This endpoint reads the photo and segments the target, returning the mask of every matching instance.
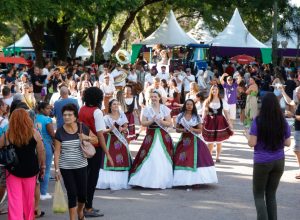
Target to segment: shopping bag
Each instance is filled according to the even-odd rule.
[[[68,207],[60,181],[56,181],[54,194],[53,203],[53,212],[56,213],[64,213],[68,211]]]

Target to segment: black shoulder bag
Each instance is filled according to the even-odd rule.
[[[16,154],[14,145],[7,143],[6,137],[6,133],[4,133],[4,147],[0,148],[0,164],[4,165],[6,168],[10,168],[11,169],[19,164],[19,160],[17,154]]]

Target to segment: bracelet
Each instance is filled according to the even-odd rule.
[[[59,169],[57,169],[56,168],[55,173],[59,173]]]

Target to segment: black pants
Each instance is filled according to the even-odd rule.
[[[103,152],[101,148],[98,147],[94,149],[96,149],[96,153],[92,158],[88,159],[87,174],[87,198],[85,206],[88,210],[89,209],[93,207],[93,200],[94,194],[98,179],[102,160],[102,152]]]
[[[280,180],[284,170],[284,165],[285,161],[284,158],[279,160],[273,161],[269,163],[262,163],[254,164],[253,175],[253,191],[256,209],[257,211],[257,220],[277,220],[277,212],[276,193]]]
[[[80,203],[84,203],[86,202],[87,190],[87,167],[82,167],[84,168],[72,169],[60,169],[61,173],[67,193],[68,199],[68,204],[69,208],[73,208],[77,206],[77,201]]]

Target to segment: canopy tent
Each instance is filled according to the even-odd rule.
[[[20,39],[15,42],[15,44],[13,44],[7,47],[8,48],[12,48],[17,47],[22,48],[22,51],[33,51],[33,47],[29,37],[26,33],[25,35],[23,35]]]
[[[89,58],[92,54],[89,50],[81,45],[80,45],[77,50],[76,53],[76,57]]]
[[[18,40],[13,44],[7,47],[8,48],[12,48],[16,47],[17,48],[21,48],[21,51],[24,52],[34,52],[34,49],[30,40],[29,36],[26,34],[25,34]],[[55,46],[55,42],[52,36],[50,36],[46,34],[44,34],[45,45],[44,50],[49,51],[54,51]],[[81,45],[77,48],[76,57],[80,57],[78,56],[85,57],[90,57],[91,55],[87,48],[86,48]]]
[[[185,32],[180,26],[178,23],[172,10],[171,10],[169,14],[163,21],[157,30],[154,32],[148,37],[138,44],[145,45],[150,45],[161,44],[169,46],[183,45],[187,45],[192,43],[196,43],[198,42],[187,34]]]
[[[202,18],[200,18],[195,27],[188,32],[187,34],[194,39],[200,43],[201,42],[207,43],[208,42],[212,41],[213,37],[211,33],[205,26],[204,22]]]
[[[229,23],[226,28],[213,39],[210,43],[214,47],[230,47],[249,48],[267,48],[267,46],[262,43],[255,38],[248,30],[244,24],[237,8],[236,8],[232,17]]]
[[[280,34],[277,35],[278,49],[278,55],[282,57],[282,56],[289,57],[295,57],[300,54],[300,51],[297,51],[297,44],[298,40],[297,39],[297,35],[293,33],[289,38]],[[270,49],[271,51],[272,45],[272,39],[271,39],[265,43]]]
[[[279,43],[278,48],[280,48],[297,49],[298,40],[297,37],[296,33],[292,33],[290,37],[284,36],[280,34],[277,35],[277,40]],[[265,43],[265,45],[267,45],[268,47],[272,47],[272,38]],[[286,43],[286,47],[284,48],[283,45],[285,46]]]
[[[110,52],[114,44],[113,40],[113,36],[111,31],[108,31],[105,42],[104,41],[103,48],[104,52]]]

